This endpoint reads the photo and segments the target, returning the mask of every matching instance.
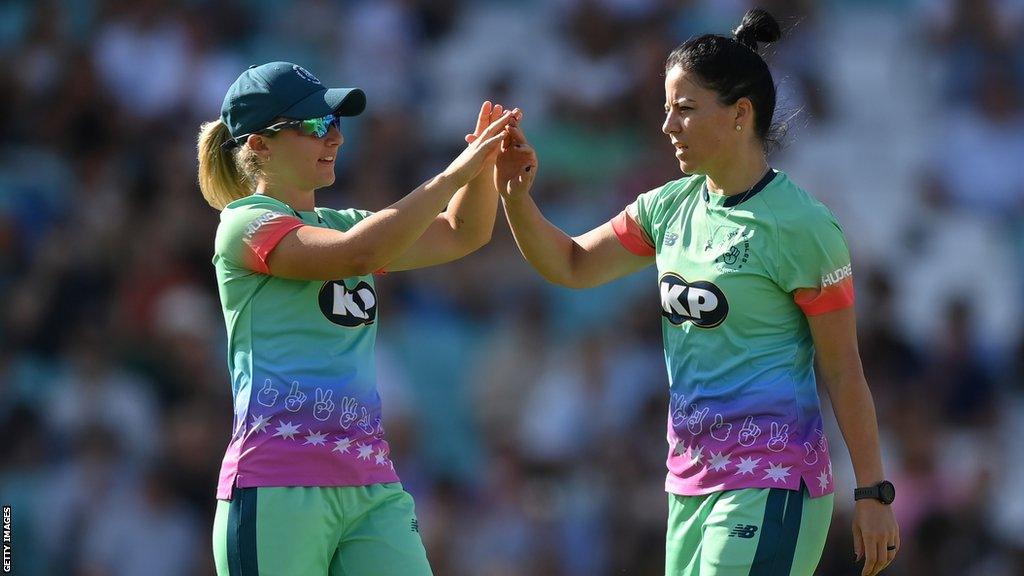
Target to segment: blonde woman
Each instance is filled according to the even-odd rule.
[[[221,213],[213,258],[227,330],[235,425],[221,468],[213,542],[219,576],[287,575],[292,576],[431,575],[410,495],[404,491],[389,456],[373,368],[378,309],[373,273],[425,267],[461,258],[489,241],[498,201],[491,174],[501,143],[520,114],[485,102],[467,147],[446,169],[392,205],[376,213],[355,209],[337,210],[315,206],[315,190],[335,182],[334,164],[344,141],[339,118],[362,113],[366,96],[357,88],[326,88],[305,68],[286,62],[272,62],[245,70],[227,91],[219,120],[204,125],[199,136],[199,181],[204,198]]]

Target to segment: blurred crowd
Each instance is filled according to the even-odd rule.
[[[368,112],[345,122],[337,184],[318,193],[318,205],[382,209],[440,170],[459,151],[485,97],[526,111],[523,126],[541,156],[535,195],[546,214],[571,234],[588,230],[615,215],[638,194],[680,176],[662,124],[664,58],[673,47],[697,32],[729,32],[751,4],[748,0],[132,0],[9,0],[0,9],[0,293],[0,501],[13,507],[15,574],[73,576],[204,575],[213,573],[210,539],[217,472],[229,436],[232,415],[224,329],[210,256],[218,214],[204,203],[196,183],[195,139],[200,122],[217,118],[225,88],[250,64],[280,59],[301,63],[330,85],[364,87]],[[842,223],[853,254],[862,358],[878,409],[887,473],[897,486],[903,550],[887,573],[896,576],[1012,576],[1024,572],[1024,282],[1024,3],[1019,0],[763,0],[789,33],[766,52],[781,94],[777,119],[790,130],[769,161],[830,206]],[[379,366],[387,432],[397,469],[417,503],[419,524],[436,574],[499,576],[655,575],[663,573],[667,388],[653,268],[595,290],[573,292],[548,285],[524,265],[501,218],[491,243],[462,262],[380,278]],[[835,515],[819,575],[856,574],[850,530],[853,475],[838,429],[831,425],[838,492]]]

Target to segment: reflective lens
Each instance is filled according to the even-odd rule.
[[[329,132],[330,126],[335,125],[340,129],[340,118],[335,117],[332,113],[328,115],[320,118],[304,120],[300,121],[300,129],[303,133],[320,138],[324,137]]]
[[[275,132],[287,127],[295,128],[304,134],[313,136],[318,138],[322,138],[327,135],[332,125],[337,127],[340,131],[340,118],[328,113],[325,117],[303,120],[290,120],[281,122],[273,125],[266,128],[265,131]]]

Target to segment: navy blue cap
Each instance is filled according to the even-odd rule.
[[[270,126],[277,117],[301,120],[317,118],[332,114],[339,116],[356,116],[365,109],[366,99],[364,92],[358,88],[327,88],[312,74],[301,66],[287,62],[272,62],[253,66],[243,72],[227,91],[222,105],[221,118],[227,126],[233,139],[260,131]]]

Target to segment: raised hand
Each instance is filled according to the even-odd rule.
[[[741,445],[749,447],[753,444],[762,432],[759,426],[753,423],[753,416],[747,416],[739,432],[738,441]]]
[[[723,441],[727,440],[730,435],[732,427],[732,423],[725,423],[722,414],[718,413],[715,417],[712,425],[710,426],[709,431],[710,435],[716,440]]]
[[[506,126],[518,116],[519,111],[517,110],[505,111],[494,121],[489,124],[479,135],[475,134],[473,140],[459,156],[449,165],[444,174],[453,179],[457,186],[461,187],[477,176],[489,158],[499,150],[501,143],[507,136]],[[480,114],[483,118],[483,107]]]
[[[504,199],[509,200],[520,197],[528,193],[537,173],[538,159],[535,151],[528,142],[523,132],[518,125],[512,125],[507,129],[508,137],[502,142],[501,151],[496,161],[494,174],[495,186]]]
[[[257,401],[261,404],[267,407],[273,407],[276,403],[279,392],[273,387],[270,379],[266,379],[263,388],[257,393]]]
[[[788,441],[788,424],[783,425],[780,427],[777,422],[772,422],[771,427],[771,435],[767,444],[768,449],[775,452],[780,452],[785,449]]]
[[[335,406],[332,400],[333,390],[329,390],[325,391],[318,387],[315,391],[316,401],[313,407],[313,417],[320,421],[325,421],[329,419],[333,411]]]
[[[293,381],[289,395],[285,399],[285,406],[288,411],[293,412],[298,412],[302,407],[307,398],[307,395],[299,390],[299,384],[297,381]]]
[[[703,429],[703,425],[702,423],[709,411],[708,406],[701,410],[698,410],[696,404],[691,404],[692,411],[687,423],[687,427],[691,434],[695,436],[699,435]]]
[[[342,410],[339,423],[343,430],[348,430],[351,424],[356,420],[358,403],[355,398],[345,396],[342,400],[341,409]]]

